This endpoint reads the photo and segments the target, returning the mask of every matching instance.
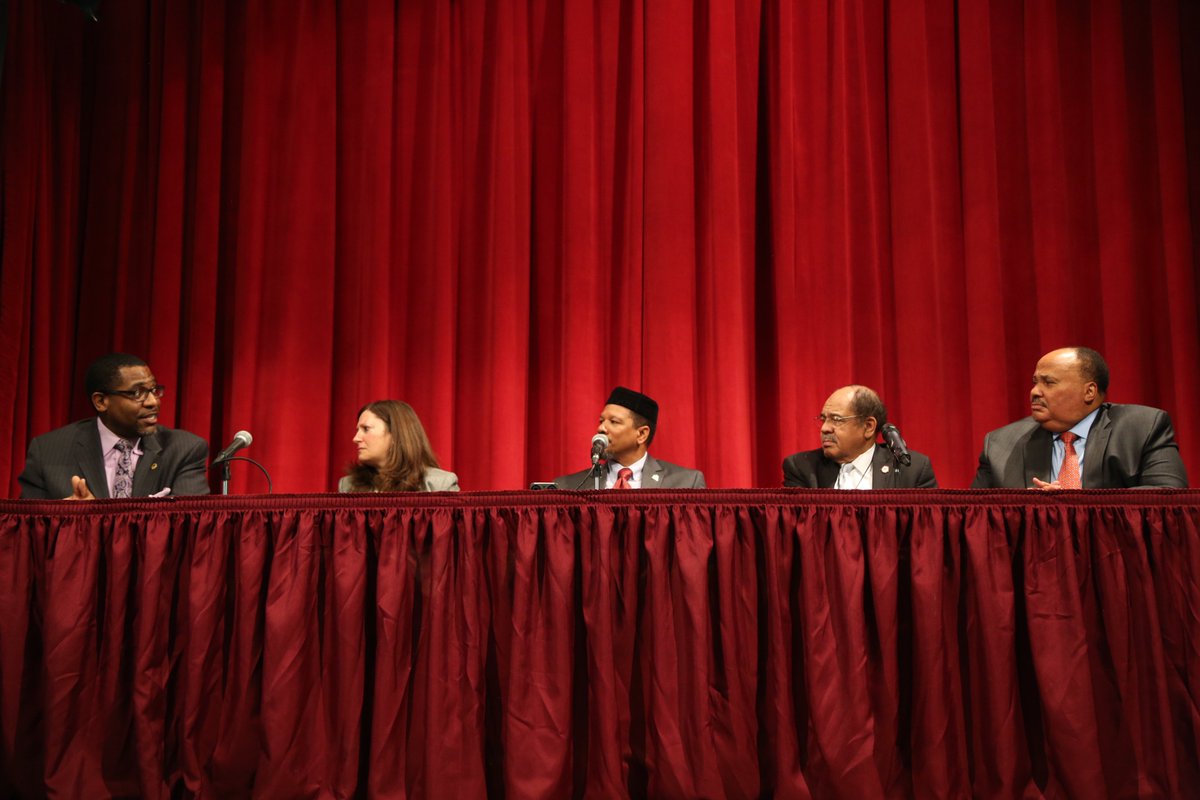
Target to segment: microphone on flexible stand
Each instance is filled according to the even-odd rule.
[[[895,425],[889,423],[884,425],[881,429],[886,444],[891,451],[896,461],[906,466],[911,465],[911,456],[905,443],[898,429]]]
[[[574,488],[579,491],[590,476],[594,481],[594,487],[597,491],[601,488],[602,464],[602,459],[610,444],[610,440],[603,432],[593,435],[591,443],[591,468],[585,475],[582,481]]]
[[[593,466],[595,466],[608,448],[611,442],[605,433],[598,433],[592,437],[591,446],[591,461]]]
[[[211,465],[215,465],[227,460],[240,450],[252,445],[253,437],[248,431],[242,430],[236,433],[231,443],[225,448],[212,460]]]
[[[228,446],[218,453],[209,465],[209,469],[221,464],[221,495],[228,495],[230,475],[230,463],[235,453],[249,446],[254,439],[248,431],[242,430],[236,433]],[[252,462],[261,469],[257,462]],[[268,474],[268,484],[271,482]]]

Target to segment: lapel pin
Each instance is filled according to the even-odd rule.
[[[653,474],[652,479],[656,482],[660,480],[660,476],[657,474]]]
[[[152,470],[156,470],[158,466],[159,465],[155,462],[150,465],[150,469]]]
[[[880,468],[882,473],[886,473],[890,472],[890,468],[888,465],[884,465]]]

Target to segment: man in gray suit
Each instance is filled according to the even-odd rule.
[[[986,434],[973,488],[1035,488],[1047,490],[1081,488],[1187,487],[1187,478],[1168,415],[1164,411],[1146,406],[1108,403],[1109,368],[1101,355],[1087,347],[1069,347],[1048,352],[1037,364],[1030,396],[1031,416]]]
[[[669,488],[700,489],[707,488],[702,472],[654,459],[647,450],[655,434],[659,409],[657,403],[646,395],[618,386],[612,392],[601,413],[597,431],[608,436],[609,446],[605,453],[608,465],[602,478],[604,487],[612,489]],[[562,489],[588,489],[595,487],[591,469],[555,478],[556,487]]]
[[[127,354],[116,353],[98,358],[88,369],[84,384],[97,414],[35,438],[28,447],[26,467],[19,478],[22,498],[84,500],[99,498],[209,494],[205,471],[208,449],[206,441],[186,431],[169,429],[157,423],[163,389],[143,360]]]
[[[827,400],[817,420],[820,424],[822,448],[793,454],[783,461],[784,487],[860,489],[937,488],[937,483],[930,460],[921,453],[910,451],[911,465],[902,465],[887,447],[878,447],[876,442],[880,429],[887,424],[887,410],[877,393],[865,386],[851,385],[836,390]]]

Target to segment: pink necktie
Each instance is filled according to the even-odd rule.
[[[1064,432],[1060,436],[1065,448],[1065,453],[1058,477],[1058,481],[1062,489],[1081,489],[1081,478],[1079,461],[1073,443],[1079,436],[1071,432]]]
[[[618,473],[618,479],[614,484],[613,489],[631,489],[630,479],[632,478],[633,473],[630,468],[621,468]]]

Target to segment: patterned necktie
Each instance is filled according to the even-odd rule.
[[[631,489],[632,487],[630,481],[632,477],[633,473],[631,469],[626,467],[619,470],[617,480],[614,484],[613,489]]]
[[[1064,445],[1065,450],[1064,459],[1059,472],[1058,481],[1062,489],[1081,489],[1081,483],[1080,464],[1073,443],[1078,438],[1077,434],[1068,431],[1061,434],[1060,438]]]
[[[132,464],[132,453],[135,446],[134,442],[121,438],[114,446],[120,453],[114,478],[112,496],[114,498],[128,498],[132,496],[133,469]]]

